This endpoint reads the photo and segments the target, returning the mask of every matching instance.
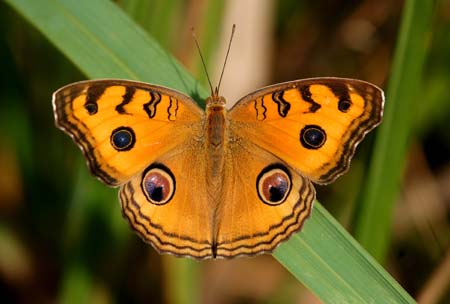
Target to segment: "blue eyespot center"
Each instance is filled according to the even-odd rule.
[[[111,137],[111,146],[118,151],[127,151],[134,147],[135,141],[135,136],[134,132],[131,128],[127,127],[119,127],[112,132]]]
[[[165,181],[160,178],[154,176],[153,178],[149,179],[146,180],[144,186],[146,191],[148,195],[153,201],[157,202],[161,202],[167,194],[167,190],[168,190],[164,182]],[[158,179],[161,179],[161,180],[158,181]]]
[[[289,188],[288,187],[288,181],[281,176],[279,176],[274,180],[274,184],[269,186],[269,192],[270,194],[268,199],[272,202],[277,202],[284,198],[285,195]]]
[[[326,134],[324,130],[320,127],[316,125],[307,125],[301,130],[300,135],[300,141],[303,146],[304,147],[308,149],[317,149],[323,146],[323,145],[326,141]]]

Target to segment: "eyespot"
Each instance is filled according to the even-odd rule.
[[[97,113],[98,109],[98,105],[95,103],[89,102],[84,105],[84,106],[87,111],[89,115],[93,115]]]
[[[163,165],[159,164],[154,164],[149,167],[145,171],[142,178],[141,187],[148,201],[153,204],[158,205],[163,205],[169,202],[172,198],[175,192],[175,179],[172,173],[168,168]]]
[[[321,147],[326,141],[326,134],[324,130],[320,127],[316,125],[307,125],[301,130],[300,135],[300,141],[303,146],[304,147],[308,149],[317,149]]]
[[[257,178],[257,184],[256,182],[258,197],[265,203],[269,205],[278,205],[284,202],[289,194],[291,187],[291,178],[286,168],[280,164],[276,164],[267,167],[261,171]]]
[[[112,132],[110,140],[112,147],[118,151],[127,151],[134,147],[135,141],[135,136],[134,132],[131,128],[127,127],[119,127]]]
[[[351,105],[351,101],[344,99],[343,99],[339,101],[338,106],[338,110],[344,113],[348,111],[350,109]]]

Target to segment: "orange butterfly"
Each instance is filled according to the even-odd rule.
[[[134,81],[109,79],[77,82],[64,87],[54,93],[53,102],[56,124],[73,138],[83,152],[92,173],[109,186],[120,186],[120,197],[123,213],[134,230],[160,252],[197,258],[227,258],[271,252],[278,244],[300,229],[311,212],[316,193],[312,183],[325,184],[332,182],[347,170],[357,145],[368,132],[381,122],[384,99],[382,90],[368,82],[341,78],[313,78],[282,83],[264,88],[243,97],[229,112],[225,107],[225,100],[215,89],[206,101],[206,111],[202,110],[190,97],[168,88]]]

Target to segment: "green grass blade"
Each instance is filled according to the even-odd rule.
[[[136,22],[156,39],[160,44],[166,48],[170,48],[171,46],[173,34],[177,29],[179,14],[183,11],[186,4],[179,0],[122,0],[118,2],[124,9]]]
[[[371,257],[321,205],[316,202],[313,212],[313,216],[306,222],[302,232],[295,234],[288,242],[284,243],[274,252],[274,256],[300,281],[317,295],[326,303],[414,303],[414,301],[388,273]]]
[[[187,93],[205,95],[204,91],[182,67],[129,19],[121,10],[108,1],[60,1],[44,0],[40,1],[8,0],[6,1],[40,30],[89,77],[116,77],[137,79],[173,87]],[[312,217],[305,225],[305,229],[279,248],[275,254],[276,258],[319,297],[325,302],[334,303],[351,303],[364,301],[386,303],[409,303],[414,302],[383,269],[373,261],[325,211],[320,205],[316,204]]]
[[[400,185],[410,136],[417,106],[423,66],[430,37],[431,23],[435,1],[408,0],[405,4],[400,31],[387,93],[385,114],[383,123],[379,127],[372,158],[369,169],[366,186],[362,193],[362,200],[355,230],[356,237],[365,248],[379,261],[383,262],[386,256],[391,234],[391,218],[392,208],[400,189]]]
[[[207,97],[207,91],[198,91],[197,81],[169,54],[164,50],[111,1],[91,1],[49,0],[38,1],[16,0],[9,0],[8,3],[15,8],[39,30],[85,74],[92,78],[123,78],[161,84],[195,96]]]

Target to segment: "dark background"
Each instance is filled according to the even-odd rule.
[[[121,216],[116,190],[106,188],[89,175],[81,154],[68,137],[55,128],[51,104],[51,93],[65,84],[86,78],[37,31],[2,1],[0,7],[0,235],[0,295],[5,302],[36,303],[75,301],[95,303],[128,302],[179,302],[176,289],[179,280],[196,278],[189,290],[193,297],[187,302],[224,303],[264,303],[293,302],[310,303],[317,300],[270,256],[215,262],[194,262],[159,255],[132,233]],[[392,216],[392,239],[385,267],[414,298],[422,297],[424,303],[444,303],[450,300],[449,286],[450,278],[449,224],[450,180],[450,1],[441,1],[434,17],[420,92],[420,102],[429,105],[426,112],[418,111],[407,154],[405,173],[400,188],[400,194]],[[255,2],[253,9],[264,16],[253,26],[265,36],[255,38],[254,44],[264,42],[253,52],[265,59],[252,71],[255,76],[244,90],[249,91],[261,85],[316,76],[338,76],[362,79],[376,84],[385,89],[389,79],[404,3],[398,0],[332,1],[304,1],[284,0]],[[208,28],[208,22],[198,23],[199,17],[207,13],[208,1],[175,1],[169,28],[160,31],[146,18],[132,12],[132,1],[116,1],[166,48],[188,67],[193,74],[205,80],[189,30],[193,25],[206,42],[205,52],[213,71],[221,66],[223,47],[231,27],[226,16],[233,15],[233,1],[225,2],[220,9],[223,19],[211,22],[215,29]],[[318,188],[318,198],[350,232],[359,213],[352,183],[366,162],[373,138],[369,137],[359,150],[349,173],[334,184]],[[246,82],[250,76],[234,67],[244,58],[231,58],[224,80],[224,96],[244,95],[230,87],[232,82]],[[250,18],[237,21],[237,36],[247,28]],[[161,7],[162,1],[148,1],[150,6]]]

